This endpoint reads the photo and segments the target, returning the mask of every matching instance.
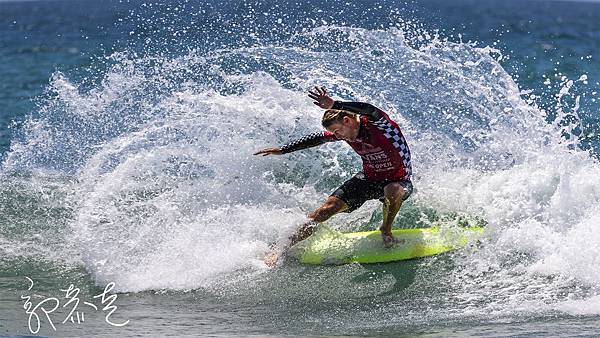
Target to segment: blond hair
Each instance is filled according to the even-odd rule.
[[[349,116],[347,117],[355,118],[356,114],[350,112],[345,110],[329,109],[325,111],[321,121],[324,128],[327,128],[333,124],[337,122],[342,122],[344,117]]]

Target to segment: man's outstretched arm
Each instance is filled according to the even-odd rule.
[[[279,155],[317,146],[325,143],[339,140],[331,132],[325,131],[319,131],[321,132],[316,132],[306,135],[299,139],[293,141],[285,145],[280,148],[269,148],[258,151],[253,155],[261,155],[265,156],[270,155]]]
[[[306,135],[299,139],[293,141],[285,145],[281,148],[284,154],[321,145],[327,142],[336,141],[338,140],[333,133],[326,131],[319,131]]]

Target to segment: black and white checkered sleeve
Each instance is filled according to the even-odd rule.
[[[326,132],[320,131],[321,132],[316,132],[306,135],[299,139],[293,141],[281,147],[283,154],[293,152],[299,150],[317,146],[330,141],[334,141],[336,140],[326,136]]]

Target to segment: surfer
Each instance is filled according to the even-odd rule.
[[[412,194],[410,150],[397,124],[382,110],[368,103],[334,101],[323,87],[315,87],[313,91],[309,91],[309,97],[314,100],[314,104],[325,110],[322,120],[322,126],[327,130],[312,133],[278,148],[268,148],[258,151],[253,155],[280,155],[320,145],[324,143],[343,140],[350,145],[363,161],[363,169],[336,189],[321,206],[308,215],[308,221],[304,224],[289,238],[289,242],[281,248],[275,248],[265,259],[265,263],[270,266],[274,265],[285,249],[306,238],[313,233],[317,224],[325,221],[339,212],[351,212],[357,209],[367,200],[378,199],[383,202],[383,221],[380,229],[384,246],[389,247],[396,243],[391,231],[392,223],[402,204]]]

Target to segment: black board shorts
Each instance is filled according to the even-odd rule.
[[[366,178],[363,172],[359,172],[351,178],[345,182],[330,195],[338,198],[345,202],[350,207],[344,212],[351,212],[357,209],[368,200],[374,199],[378,199],[383,202],[384,200],[384,187],[390,183],[399,183],[404,188],[405,192],[403,199],[404,201],[412,194],[413,188],[412,182],[409,180],[394,180],[372,181]]]

